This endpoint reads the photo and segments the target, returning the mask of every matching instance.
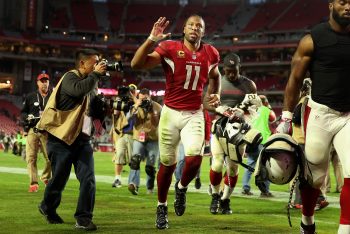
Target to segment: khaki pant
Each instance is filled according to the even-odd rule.
[[[333,166],[336,184],[336,192],[341,192],[344,182],[344,178],[342,169],[342,165],[336,152],[333,147],[330,153],[331,155],[331,162],[332,166]],[[321,186],[321,190],[322,194],[324,194],[330,191],[331,187],[330,172],[330,170],[329,170],[325,180],[325,183]]]
[[[127,165],[129,162],[132,155],[133,135],[131,134],[124,134],[124,135],[114,142],[115,148],[115,154],[114,163],[117,165]]]
[[[26,157],[27,165],[30,181],[30,185],[37,184],[38,184],[38,176],[37,161],[39,148],[40,148],[44,158],[45,162],[45,166],[42,175],[40,179],[43,181],[48,180],[51,178],[51,164],[48,158],[47,149],[46,151],[47,138],[47,134],[41,133],[35,133],[32,128],[31,128],[28,133],[26,145]]]

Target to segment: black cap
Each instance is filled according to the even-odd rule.
[[[140,93],[144,95],[150,95],[150,90],[146,88],[144,88],[140,90]]]
[[[224,66],[229,67],[233,66],[240,65],[240,58],[237,54],[233,53],[231,53],[227,55],[224,58]]]

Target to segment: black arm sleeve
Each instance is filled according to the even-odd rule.
[[[62,82],[61,91],[65,93],[69,96],[79,98],[83,97],[88,93],[95,88],[95,83],[99,81],[100,76],[98,73],[94,72],[90,73],[86,78],[81,78],[72,72],[70,72],[65,76],[63,81]]]

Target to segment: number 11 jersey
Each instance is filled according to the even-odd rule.
[[[212,46],[208,44],[202,43],[200,47],[197,51],[191,51],[185,46],[183,41],[176,41],[169,40],[161,42],[156,48],[155,51],[161,55],[162,63],[166,78],[166,87],[164,99],[164,104],[171,108],[181,110],[199,110],[202,102],[203,89],[208,80],[208,73],[218,65],[220,58],[218,51]]]

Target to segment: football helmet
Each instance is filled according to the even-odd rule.
[[[235,120],[231,120],[227,117],[222,117],[217,120],[213,122],[212,129],[212,133],[218,137],[220,144],[224,151],[227,156],[232,160],[239,163],[242,163],[242,158],[243,156],[239,149],[242,146],[248,145],[252,147],[256,147],[260,144],[262,140],[262,136],[260,132],[256,130],[251,128],[251,127],[248,123],[240,122]]]
[[[301,159],[303,154],[302,150],[298,144],[290,135],[282,133],[277,133],[270,136],[264,145],[263,149],[260,153],[257,164],[256,173],[256,183],[260,181],[264,181],[266,179],[275,184],[279,184],[280,185],[288,183],[293,179],[297,171],[299,165],[301,165]]]

